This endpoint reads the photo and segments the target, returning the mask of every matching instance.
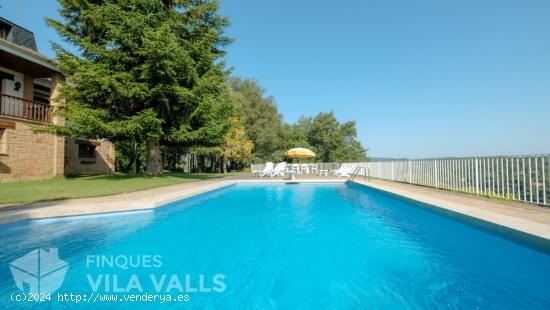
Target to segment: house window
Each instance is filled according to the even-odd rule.
[[[5,128],[0,128],[0,154],[6,154],[7,152],[7,132]]]
[[[51,82],[47,79],[35,79],[34,83],[33,92],[33,101],[42,102],[40,103],[49,104],[50,102],[50,95],[51,87],[49,86]]]
[[[96,146],[91,144],[79,144],[78,147],[79,147],[79,151],[78,154],[79,158],[95,158],[96,156]]]

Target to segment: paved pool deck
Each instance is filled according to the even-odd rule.
[[[153,209],[168,203],[237,183],[253,183],[286,182],[281,178],[262,178],[240,175],[228,178],[189,182],[158,188],[104,197],[63,200],[33,203],[21,205],[6,206],[0,207],[0,224],[29,219],[60,217]],[[482,220],[491,223],[545,239],[550,242],[550,208],[496,199],[491,199],[419,186],[373,179],[365,180],[358,178],[354,182],[387,192],[398,195],[439,208]],[[300,182],[345,182],[347,179],[331,177],[301,177],[295,181]]]

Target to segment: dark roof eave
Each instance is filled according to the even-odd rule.
[[[35,64],[45,68],[49,70],[63,75],[63,74],[59,68],[54,62],[54,61],[41,54],[37,52],[14,44],[6,40],[0,39],[0,51],[8,53]]]

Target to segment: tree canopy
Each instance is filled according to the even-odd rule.
[[[268,158],[281,149],[281,143],[283,132],[283,120],[276,107],[274,97],[265,97],[265,90],[261,87],[257,81],[249,79],[243,79],[236,77],[232,77],[227,81],[240,102],[240,117],[244,125],[247,135],[254,142],[253,155],[253,160],[263,160]]]
[[[62,21],[47,19],[48,23],[71,45],[77,49],[77,54],[55,43],[54,47],[61,68],[69,78],[60,91],[68,106],[65,111],[68,123],[64,130],[68,134],[90,138],[133,139],[147,143],[148,155],[147,173],[158,176],[162,171],[159,154],[161,141],[191,145],[217,146],[224,144],[224,136],[231,128],[227,119],[234,114],[233,104],[225,81],[227,74],[224,70],[223,49],[231,40],[222,34],[229,21],[218,13],[218,2],[209,0],[165,1],[151,0],[81,1],[60,0]]]

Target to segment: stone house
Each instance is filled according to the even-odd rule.
[[[0,78],[1,82],[0,97],[0,182],[50,178],[74,174],[98,174],[114,172],[115,164],[114,145],[107,141],[90,141],[33,132],[34,127],[50,123],[64,125],[64,117],[56,116],[53,112],[62,107],[63,103],[56,99],[59,92],[59,85],[64,77],[55,63],[37,51],[36,44],[33,33],[0,17]]]

